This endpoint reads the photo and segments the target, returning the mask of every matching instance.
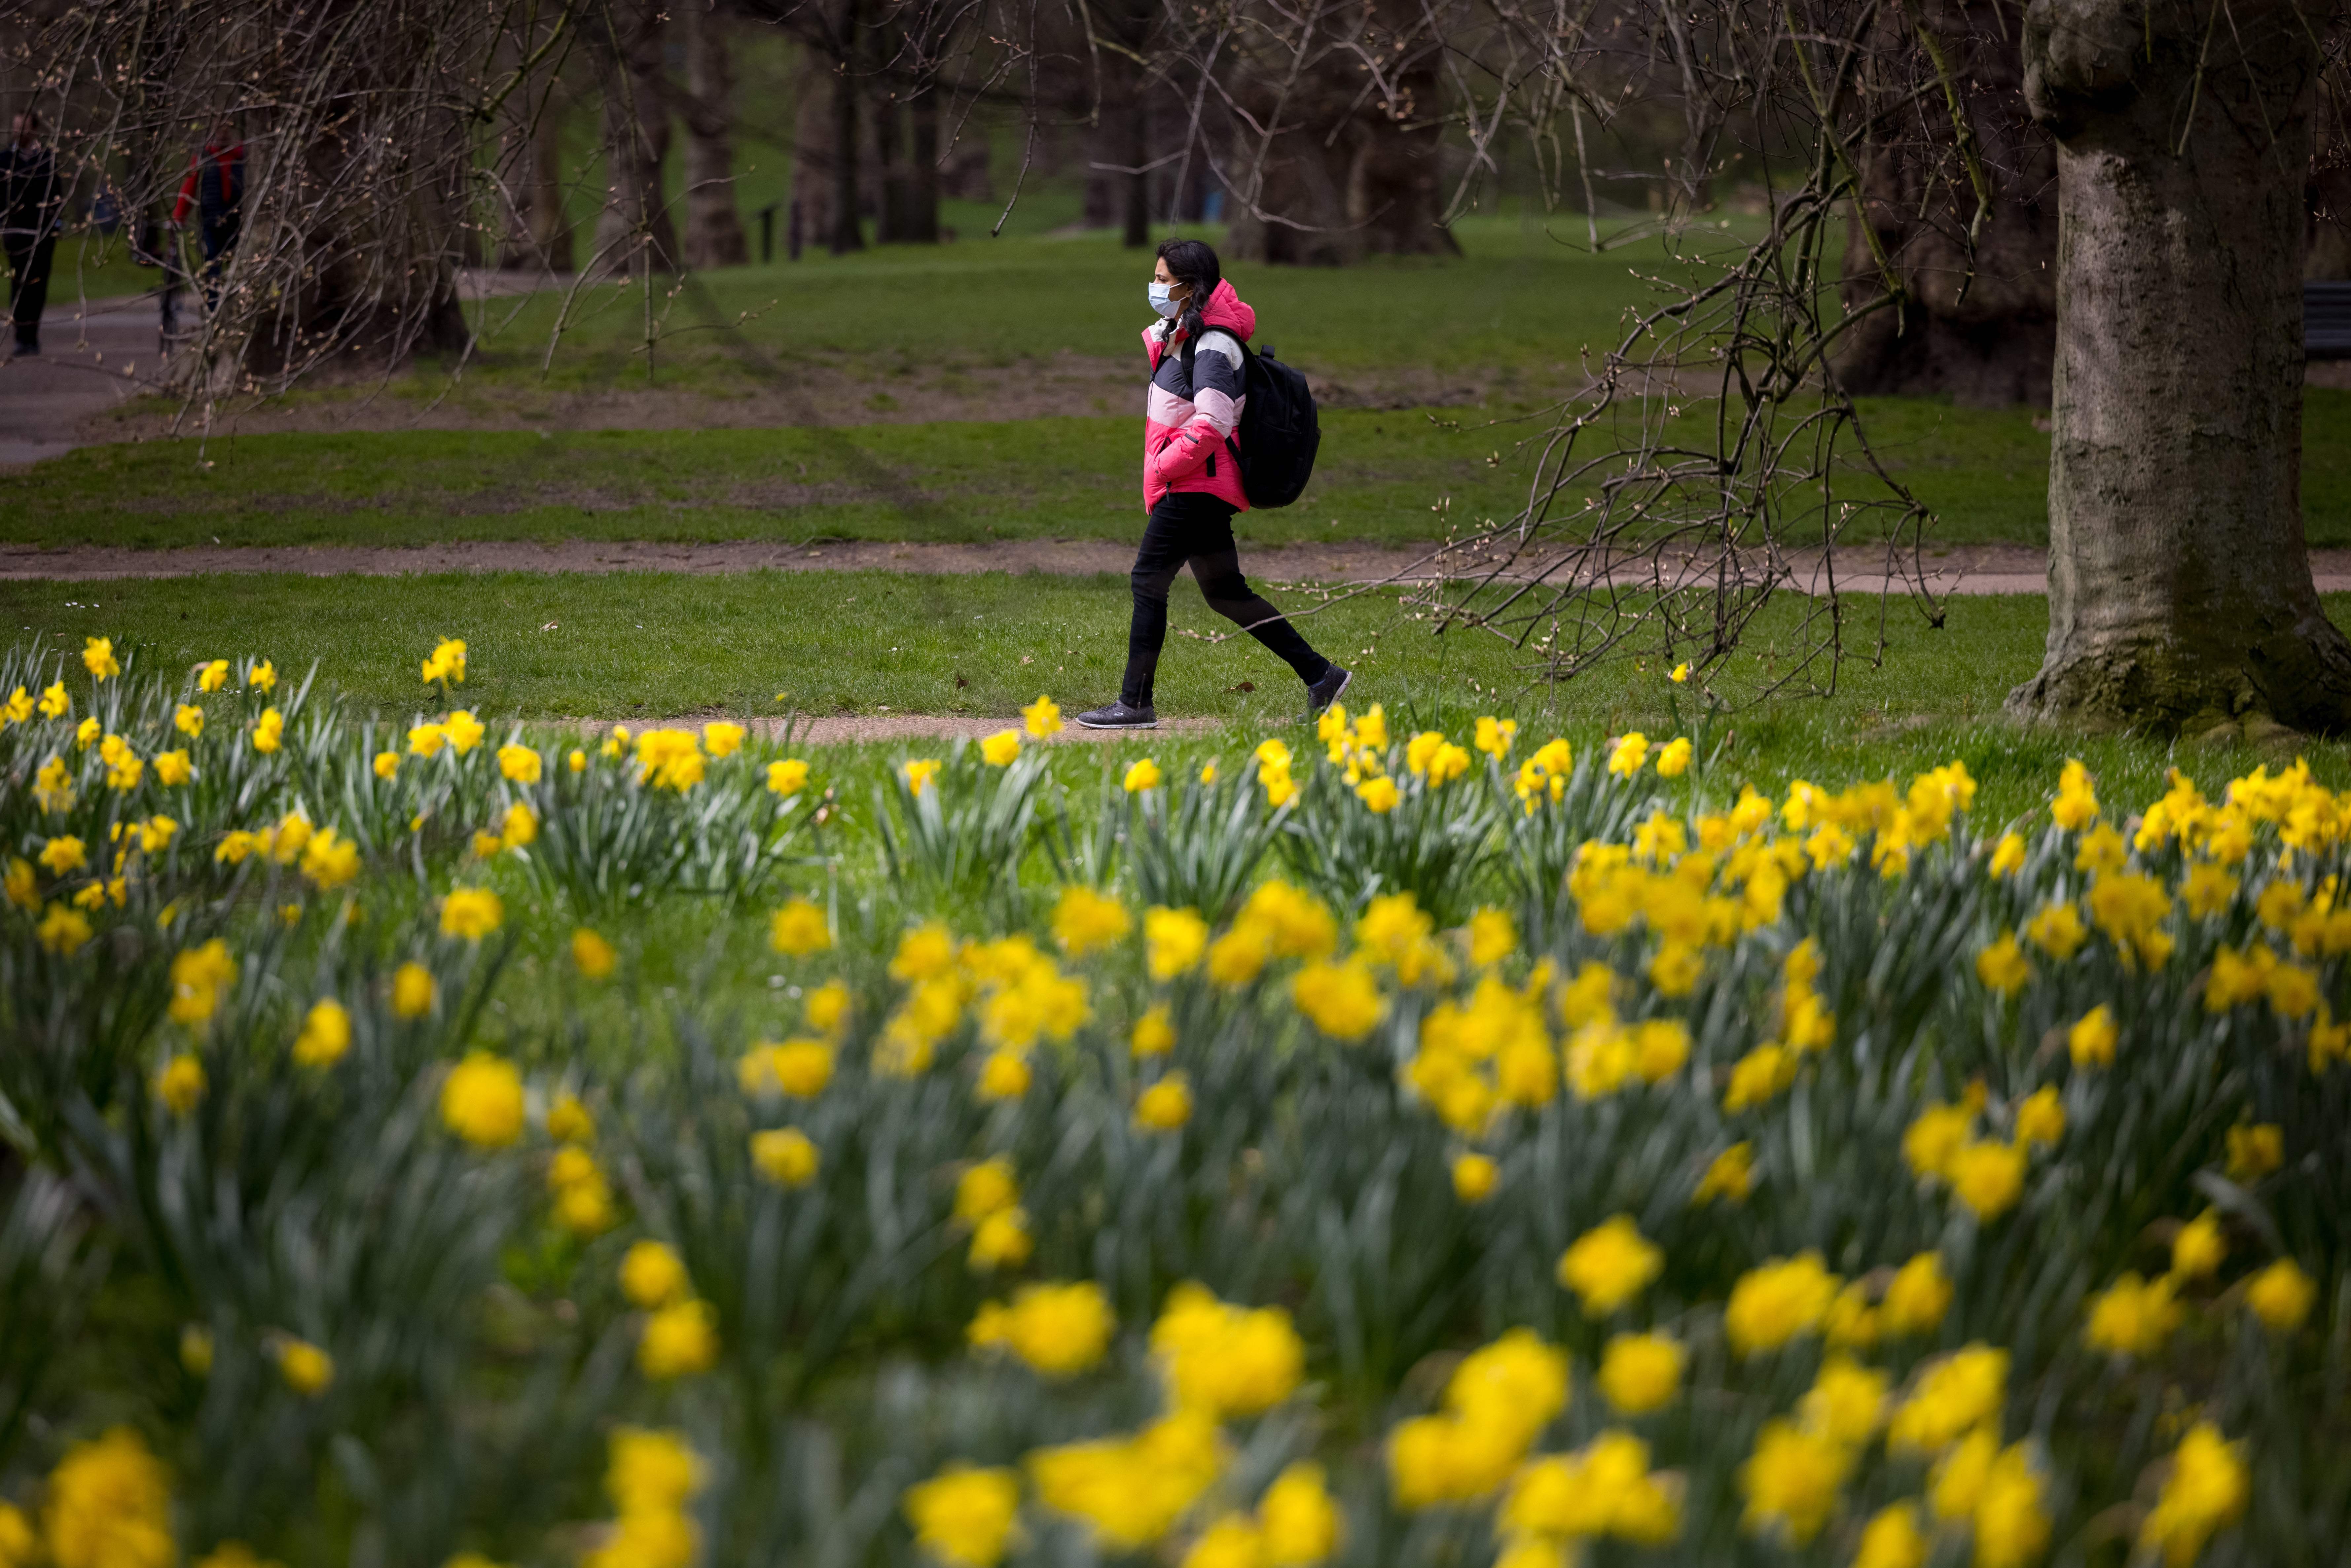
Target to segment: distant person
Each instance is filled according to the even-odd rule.
[[[1316,652],[1280,612],[1252,590],[1240,570],[1231,519],[1249,506],[1239,473],[1236,434],[1246,401],[1246,362],[1240,343],[1253,334],[1256,315],[1224,278],[1214,249],[1200,240],[1172,240],[1160,246],[1148,298],[1161,319],[1142,333],[1152,368],[1146,403],[1144,478],[1146,524],[1132,575],[1133,609],[1127,664],[1119,700],[1077,716],[1080,725],[1102,729],[1156,727],[1154,678],[1166,632],[1168,590],[1187,562],[1209,607],[1239,625],[1289,665],[1306,685],[1310,711],[1321,712],[1346,690],[1352,673]]]
[[[197,211],[200,245],[205,263],[204,274],[206,306],[214,303],[222,259],[236,244],[241,225],[245,150],[233,120],[218,120],[202,150],[193,157],[172,213],[172,228],[183,228],[192,204]]]
[[[10,270],[9,308],[16,355],[39,354],[39,325],[44,309],[65,192],[57,172],[55,153],[40,141],[41,118],[30,109],[15,115],[10,143],[0,154],[0,235]]]

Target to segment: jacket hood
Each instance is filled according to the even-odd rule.
[[[1201,312],[1204,327],[1217,327],[1230,330],[1245,341],[1252,335],[1256,318],[1254,308],[1240,299],[1229,279],[1221,281],[1212,292]]]

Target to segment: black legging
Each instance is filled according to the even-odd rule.
[[[1165,637],[1168,591],[1176,575],[1188,563],[1209,606],[1247,631],[1311,685],[1325,674],[1330,665],[1276,609],[1251,589],[1239,569],[1231,520],[1236,508],[1211,494],[1171,491],[1151,509],[1132,575],[1134,607],[1122,700],[1133,707],[1153,706],[1155,668]]]
[[[26,231],[7,234],[4,246],[11,272],[9,310],[16,342],[23,347],[37,349],[56,242],[54,232],[36,237]]]

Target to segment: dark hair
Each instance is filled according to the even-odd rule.
[[[1196,338],[1201,329],[1200,312],[1222,280],[1220,265],[1215,251],[1206,242],[1195,239],[1170,239],[1157,246],[1156,257],[1165,263],[1168,272],[1176,282],[1189,287],[1190,291],[1177,325],[1186,337]]]

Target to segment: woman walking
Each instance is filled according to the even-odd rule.
[[[1254,333],[1255,312],[1223,278],[1216,252],[1200,240],[1171,240],[1160,246],[1149,298],[1160,319],[1142,333],[1152,370],[1146,402],[1144,476],[1146,526],[1131,578],[1134,601],[1128,660],[1119,700],[1077,716],[1079,724],[1094,728],[1155,728],[1154,682],[1166,628],[1168,591],[1187,562],[1209,606],[1241,627],[1288,664],[1306,685],[1310,711],[1318,713],[1338,698],[1352,679],[1350,672],[1317,653],[1281,613],[1251,589],[1239,569],[1231,518],[1249,507],[1239,473],[1237,430],[1246,401],[1246,361],[1241,344]]]

